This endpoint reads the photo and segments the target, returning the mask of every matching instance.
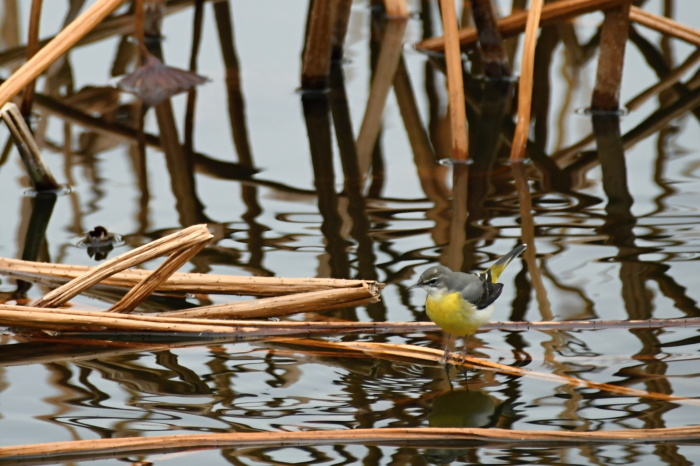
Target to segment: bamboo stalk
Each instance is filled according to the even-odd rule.
[[[447,70],[447,83],[448,89],[452,147],[454,161],[466,161],[468,156],[465,101],[464,95],[463,72],[460,48],[459,44],[457,22],[454,0],[440,0],[443,27],[445,35],[445,54]]]
[[[142,263],[151,259],[182,249],[184,244],[189,246],[202,242],[207,242],[213,237],[208,231],[205,225],[196,225],[187,228],[123,254],[105,262],[91,271],[52,291],[32,304],[36,307],[55,307],[63,304],[86,289],[117,272]]]
[[[175,273],[159,285],[156,291],[163,292],[221,294],[235,294],[257,296],[272,296],[304,292],[355,287],[361,287],[365,283],[375,284],[380,290],[385,285],[379,282],[358,280],[319,278],[297,278],[259,277],[188,273]],[[43,277],[58,280],[72,280],[91,271],[96,267],[45,263],[5,258],[0,258],[0,273],[25,279],[36,277]],[[124,270],[102,280],[99,285],[127,288],[131,288],[152,273],[146,270]]]
[[[511,148],[510,161],[520,161],[524,158],[530,127],[534,68],[535,50],[537,37],[543,5],[543,0],[532,0],[530,6],[526,27],[525,35],[525,39],[521,64],[518,99],[518,118]]]
[[[666,17],[659,16],[645,11],[635,6],[631,6],[629,15],[630,20],[666,35],[680,39],[696,46],[700,47],[700,31]]]
[[[292,447],[312,445],[340,445],[344,444],[413,446],[417,447],[464,448],[465,444],[497,449],[515,445],[524,447],[555,445],[560,447],[593,444],[677,444],[696,443],[700,438],[700,426],[684,427],[610,430],[604,431],[567,431],[476,428],[422,427],[399,427],[280,432],[245,432],[169,435],[149,437],[107,438],[0,447],[0,457],[8,461],[45,461],[112,458],[153,454],[159,452],[169,452],[199,449],[217,449],[237,447]]]
[[[540,24],[545,25],[569,19],[580,15],[630,2],[632,0],[566,0],[547,4],[543,7]],[[498,28],[503,36],[511,36],[521,33],[526,26],[528,13],[524,11],[520,11],[511,15],[498,19]],[[443,50],[445,43],[445,37],[437,37],[422,41],[416,44],[416,48],[428,51],[438,52]],[[478,36],[476,28],[472,27],[460,29],[459,40],[462,46],[473,44],[477,42]]]
[[[92,5],[68,25],[30,59],[10,76],[0,87],[0,106],[6,103],[50,66],[55,60],[67,51],[126,0],[100,0]]]

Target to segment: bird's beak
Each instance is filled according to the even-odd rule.
[[[418,282],[408,287],[407,290],[409,290],[419,288],[421,287],[419,283]]]

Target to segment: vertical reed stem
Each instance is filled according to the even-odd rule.
[[[311,5],[310,21],[302,65],[302,88],[307,90],[314,89],[324,89],[328,87],[330,71],[330,65],[333,41],[333,32],[338,0],[314,0]]]
[[[532,0],[527,20],[525,34],[525,41],[523,49],[518,96],[518,118],[511,151],[510,158],[513,161],[519,161],[524,158],[525,150],[529,132],[531,108],[534,67],[534,56],[536,41],[536,35],[538,31],[542,9],[543,0]]]
[[[606,10],[601,33],[599,58],[596,79],[596,85],[594,89],[591,106],[592,109],[606,111],[615,111],[619,109],[620,88],[623,69],[625,48],[629,31],[629,22],[630,4],[626,3],[619,6]]]
[[[466,161],[468,153],[467,143],[466,114],[463,81],[463,73],[455,7],[453,0],[440,0],[445,40],[445,54],[447,69],[447,82],[449,98],[450,118],[451,125],[453,158],[458,161]]]

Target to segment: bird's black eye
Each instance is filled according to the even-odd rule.
[[[437,278],[434,278],[427,281],[426,284],[430,286],[435,286],[437,284],[438,280]]]

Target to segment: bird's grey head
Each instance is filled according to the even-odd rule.
[[[417,282],[408,289],[421,288],[431,294],[447,291],[448,285],[447,280],[451,272],[451,270],[444,266],[440,265],[436,265],[423,272]]]

